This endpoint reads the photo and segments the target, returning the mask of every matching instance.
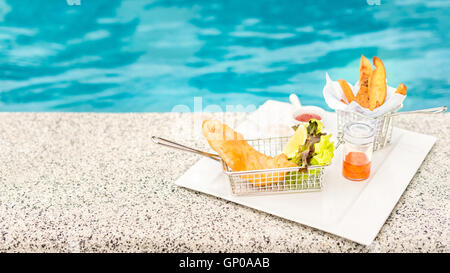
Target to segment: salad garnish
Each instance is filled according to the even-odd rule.
[[[292,128],[295,130],[297,130],[299,126],[306,126],[307,136],[306,140],[303,145],[299,145],[298,149],[294,156],[290,157],[289,160],[295,163],[302,168],[306,168],[312,165],[326,165],[330,164],[332,159],[334,155],[334,143],[330,141],[331,135],[323,132],[324,125],[320,120],[312,119],[307,123],[298,124]]]

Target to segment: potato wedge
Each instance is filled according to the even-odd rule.
[[[406,87],[402,82],[398,87],[396,91],[394,92],[405,96],[407,92],[407,88]]]
[[[372,65],[369,60],[363,55],[361,55],[360,65],[359,72],[359,79],[360,89],[359,89],[355,99],[361,107],[369,108],[369,104],[368,83],[370,77],[371,77],[373,70]]]
[[[344,93],[345,98],[346,96],[346,100],[349,104],[350,103],[354,100],[355,100],[355,97],[352,90],[346,81],[342,79],[339,79],[338,81]]]
[[[365,108],[369,108],[369,93],[367,84],[363,85],[361,85],[360,90],[359,90],[355,99],[357,103],[361,106]]]
[[[372,67],[372,65],[368,59],[363,55],[361,55],[360,65],[359,74],[359,80],[360,84],[364,83],[371,75],[373,70]]]
[[[369,102],[369,110],[373,110],[383,104],[385,100],[387,92],[386,77],[386,73],[384,65],[382,61],[378,57],[374,56],[373,58],[373,62],[376,67],[369,78],[368,86]]]

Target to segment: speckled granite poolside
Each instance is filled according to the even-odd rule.
[[[198,252],[206,251],[219,252],[430,252],[450,252],[450,181],[449,177],[450,141],[450,114],[405,116],[397,118],[396,126],[436,136],[438,140],[396,206],[372,245],[366,247],[336,236],[213,197],[175,186],[173,182],[198,160],[199,156],[157,146],[149,139],[154,134],[194,146],[206,148],[206,143],[199,134],[184,134],[183,128],[195,126],[206,117],[219,117],[232,125],[247,114],[177,114],[173,113],[151,114],[5,113],[0,113],[0,251],[15,252]]]

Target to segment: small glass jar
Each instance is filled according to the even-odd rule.
[[[345,125],[343,132],[344,145],[343,152],[343,160],[342,175],[347,179],[354,181],[362,181],[370,177],[371,162],[373,149],[374,135],[374,128],[367,124],[360,122],[350,122]]]

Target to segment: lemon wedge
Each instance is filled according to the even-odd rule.
[[[295,156],[300,146],[305,144],[307,137],[307,131],[304,125],[299,125],[293,136],[289,139],[287,144],[286,145],[283,150],[283,154],[284,154],[289,158],[291,158]]]

